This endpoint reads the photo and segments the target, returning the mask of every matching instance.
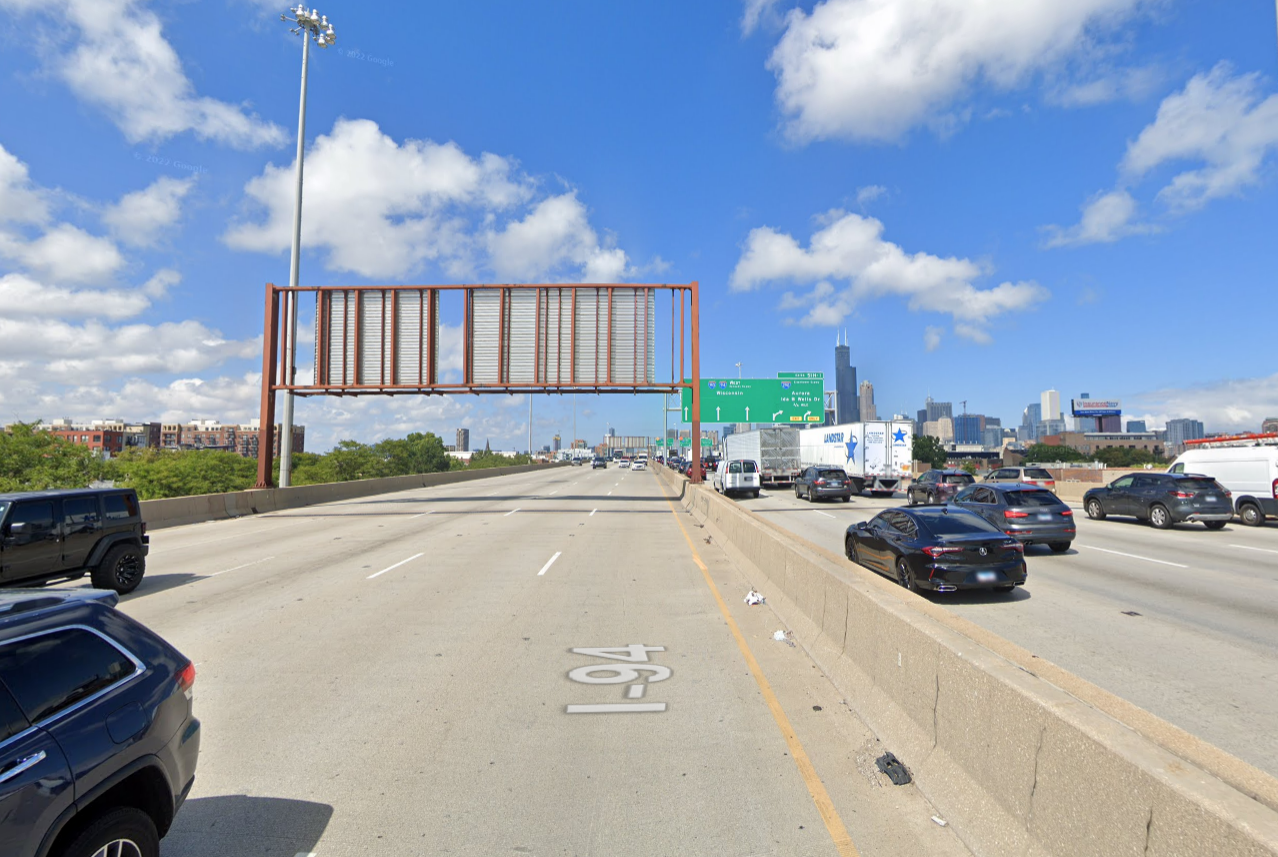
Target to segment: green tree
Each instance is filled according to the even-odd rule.
[[[1078,462],[1091,460],[1089,456],[1071,447],[1062,445],[1058,446],[1039,443],[1030,446],[1022,459],[1026,463],[1063,462]]]
[[[963,461],[961,468],[962,470],[970,475],[975,475],[977,471],[976,463],[970,459]]]
[[[241,491],[252,487],[256,480],[256,462],[231,452],[218,450],[186,450],[139,449],[126,451],[109,463],[116,483],[135,489],[141,499],[150,499]]]
[[[1145,450],[1114,447],[1101,449],[1096,452],[1095,458],[1107,466],[1115,468],[1141,466],[1141,465],[1163,463],[1163,459]]]
[[[78,445],[38,428],[39,422],[15,423],[6,431],[0,429],[0,491],[25,491],[55,489],[84,488],[94,481],[108,477],[108,463],[86,446]]]
[[[914,460],[927,463],[934,469],[944,468],[948,459],[948,452],[942,442],[938,439],[929,435],[915,434],[912,443],[912,456]]]
[[[441,472],[449,469],[449,457],[442,440],[432,433],[412,433],[403,439],[390,439],[382,441],[374,447],[375,453],[383,458],[389,471],[394,475],[405,475]]]

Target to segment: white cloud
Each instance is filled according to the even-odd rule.
[[[289,139],[284,129],[250,114],[244,107],[197,95],[174,48],[164,37],[159,17],[135,0],[0,0],[0,7],[13,12],[37,12],[54,20],[56,37],[46,42],[46,64],[79,98],[101,109],[120,129],[130,142],[161,141],[190,130],[197,136],[242,149],[281,145]]]
[[[162,230],[176,223],[181,214],[180,203],[194,185],[195,178],[181,180],[162,176],[147,188],[124,195],[119,202],[105,209],[102,219],[115,237],[123,243],[140,247],[152,246],[160,239]]]
[[[796,8],[787,16],[787,28],[767,63],[778,79],[776,94],[788,137],[798,142],[835,138],[876,141],[895,141],[915,126],[927,124],[950,129],[963,117],[960,105],[978,82],[1003,91],[1022,87],[1037,74],[1059,74],[1072,61],[1085,61],[1103,37],[1147,3],[1141,0],[839,0],[822,0],[808,13]]]
[[[1278,94],[1261,99],[1259,74],[1232,75],[1229,65],[1222,63],[1206,74],[1195,75],[1181,91],[1166,98],[1160,106],[1155,120],[1129,145],[1121,170],[1137,178],[1164,164],[1185,161],[1203,162],[1201,167],[1177,174],[1158,196],[1173,210],[1197,209],[1210,200],[1230,195],[1258,182],[1263,161],[1278,145]]]
[[[935,326],[926,326],[924,333],[924,342],[926,351],[931,352],[935,351],[941,346],[943,330]]]
[[[590,225],[587,210],[573,191],[535,201],[536,182],[517,171],[515,162],[487,152],[472,159],[455,144],[410,139],[398,144],[370,120],[340,120],[316,140],[305,162],[306,192],[302,237],[307,246],[325,250],[327,268],[371,277],[400,278],[416,272],[431,261],[455,278],[471,276],[478,270],[490,270],[499,278],[565,278],[612,282],[629,269],[625,252],[602,241]],[[294,167],[270,165],[246,186],[246,194],[265,218],[251,217],[231,226],[223,238],[234,249],[282,254],[290,246],[293,210]]]
[[[883,224],[875,219],[834,210],[822,218],[827,225],[812,236],[806,250],[793,237],[763,226],[752,230],[729,282],[733,291],[749,291],[769,282],[816,283],[811,293],[803,298],[787,297],[782,304],[811,306],[800,323],[807,325],[837,325],[861,302],[892,295],[906,297],[911,310],[951,314],[955,333],[978,342],[989,341],[985,328],[998,315],[1029,309],[1049,297],[1046,289],[1034,282],[1005,282],[993,288],[979,289],[972,282],[988,273],[984,267],[968,259],[944,258],[925,253],[907,254],[901,247],[883,239]],[[846,281],[841,291],[834,288],[829,280]]]
[[[46,192],[36,186],[31,182],[27,165],[0,145],[0,223],[14,223],[37,224],[45,222],[50,215]]]
[[[117,290],[80,290],[59,286],[47,286],[24,275],[11,273],[0,277],[0,304],[5,315],[11,318],[34,317],[71,319],[96,318],[119,320],[134,317],[150,307],[150,297],[144,292],[133,292]]]
[[[1201,420],[1208,431],[1257,432],[1264,419],[1278,415],[1278,374],[1265,377],[1230,379],[1187,388],[1166,388],[1125,397],[1124,406],[1133,418],[1139,413],[1150,421],[1151,426],[1163,426],[1168,419],[1189,418]]]
[[[92,235],[70,224],[63,223],[55,226],[36,239],[28,241],[18,236],[0,232],[0,254],[51,280],[75,283],[103,282],[114,276],[124,266],[124,258],[111,240]]]
[[[164,298],[171,287],[181,282],[182,277],[178,271],[166,268],[158,271],[144,283],[141,289],[142,293],[152,299]]]
[[[1146,234],[1157,231],[1155,226],[1133,222],[1137,212],[1137,202],[1125,189],[1096,194],[1083,207],[1081,220],[1077,225],[1067,228],[1051,226],[1044,229],[1050,235],[1045,246],[1050,248],[1098,243],[1111,243],[1133,234]]]
[[[576,197],[574,192],[546,199],[536,205],[524,219],[507,224],[503,230],[487,233],[486,240],[491,266],[500,280],[534,280],[546,278],[566,265],[581,271],[584,282],[615,282],[624,275],[627,265],[627,255],[620,249],[601,246],[596,234],[589,224],[585,207]]]
[[[887,194],[887,188],[880,185],[870,185],[858,189],[856,196],[856,203],[863,208],[872,202]]]
[[[742,33],[748,37],[762,22],[776,20],[776,7],[782,0],[744,0],[744,7],[740,24]]]

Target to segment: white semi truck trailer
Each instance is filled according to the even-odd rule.
[[[803,467],[830,466],[842,468],[849,478],[856,493],[868,491],[872,496],[890,496],[894,491],[902,489],[912,470],[913,421],[886,420],[845,424],[800,430],[800,459]]]

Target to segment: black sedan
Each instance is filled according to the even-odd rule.
[[[1023,545],[1047,544],[1053,552],[1062,553],[1068,550],[1077,532],[1072,510],[1052,492],[1026,483],[987,483],[967,487],[954,498],[954,504],[977,514],[999,529],[1021,541]]]
[[[1154,528],[1167,529],[1180,522],[1200,522],[1212,530],[1222,529],[1233,516],[1232,494],[1212,478],[1198,475],[1161,473],[1127,474],[1104,487],[1088,490],[1084,496],[1084,507],[1089,517],[1100,520],[1110,515],[1125,515],[1148,521]]]
[[[799,476],[794,485],[795,498],[805,497],[811,502],[821,499],[840,499],[845,502],[849,502],[851,497],[851,484],[845,471],[839,468],[809,467]]]
[[[888,509],[868,521],[847,528],[844,552],[852,561],[892,578],[910,591],[927,590],[941,592],[975,589],[992,589],[1006,593],[1025,583],[1027,575],[1023,545],[977,515],[956,506],[949,506]]]

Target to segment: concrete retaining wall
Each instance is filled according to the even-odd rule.
[[[142,513],[149,530],[215,520],[231,518],[438,485],[462,482],[530,471],[558,465],[534,465],[467,470],[301,486],[142,501]]]
[[[918,785],[976,855],[1202,857],[1206,855],[1278,855],[1278,781],[1144,712],[1126,723],[1087,702],[1108,694],[1018,649],[1027,667],[999,651],[1017,648],[985,632],[985,646],[954,628],[963,624],[940,618],[949,612],[774,526],[704,487],[685,485],[683,478],[665,471],[661,475],[683,493],[683,504],[710,529],[735,562],[759,577],[753,583],[878,737],[910,768]],[[1042,678],[1034,663],[1067,678],[1060,684]],[[1149,735],[1171,736],[1164,745]]]

